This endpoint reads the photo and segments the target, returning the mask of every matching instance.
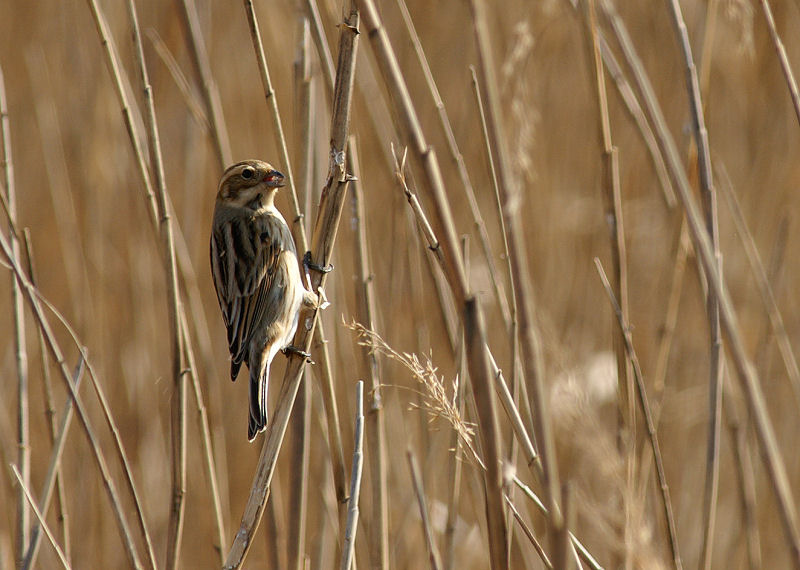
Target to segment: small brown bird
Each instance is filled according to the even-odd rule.
[[[278,351],[300,351],[290,345],[297,327],[300,308],[304,304],[316,307],[319,297],[305,288],[301,275],[295,246],[289,227],[273,203],[278,189],[283,186],[284,176],[267,163],[256,160],[246,160],[230,166],[222,175],[217,194],[210,245],[211,265],[214,283],[227,332],[231,361],[231,378],[235,381],[243,361],[247,363],[250,377],[250,406],[248,430],[248,440],[253,441],[257,434],[266,428],[267,418],[266,404],[270,366]]]

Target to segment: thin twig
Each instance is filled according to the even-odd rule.
[[[513,276],[512,265],[508,242],[508,233],[503,213],[503,208],[494,160],[492,154],[485,111],[475,66],[470,66],[471,81],[481,124],[484,146],[491,176],[495,205],[503,241],[503,257],[505,261],[507,276],[511,291],[511,321],[509,331],[512,357],[511,361],[513,369],[512,376],[512,384],[516,387],[519,382],[522,389],[523,409],[526,415],[527,425],[533,430],[533,422],[529,396],[527,390],[527,384],[524,380],[520,383],[518,371],[522,368],[521,360],[517,298]],[[531,434],[532,441],[535,445],[535,434]]]
[[[594,570],[603,570],[603,568],[580,541],[575,536],[572,532],[569,532],[569,536],[576,551],[581,560]],[[522,490],[525,495],[533,502],[542,513],[547,514],[547,510],[544,504],[526,484],[522,482],[516,475],[513,479],[515,485]]]
[[[779,308],[771,284],[772,280],[768,276],[736,195],[726,169],[722,163],[717,166],[717,175],[721,182],[722,193],[726,199],[737,234],[741,241],[749,263],[766,313],[787,373],[799,409],[800,407],[800,370]]]
[[[344,534],[344,543],[341,561],[340,570],[350,570],[354,564],[355,544],[359,515],[359,502],[363,465],[364,417],[363,395],[364,389],[364,381],[358,381],[356,387],[356,414],[354,438],[354,449],[351,476],[350,498],[348,503],[347,522]]]
[[[613,145],[604,70],[597,26],[594,0],[588,0],[588,14],[584,13],[585,28],[591,41],[587,43],[591,57],[594,85],[597,94],[598,112],[598,140],[602,149],[603,165],[603,200],[605,208],[604,216],[608,226],[612,264],[612,286],[615,296],[619,301],[623,320],[628,321],[628,301],[627,262],[621,197],[618,148]],[[631,565],[633,538],[631,502],[634,495],[636,456],[636,420],[633,378],[629,360],[626,354],[623,331],[619,330],[613,337],[613,346],[616,358],[618,395],[617,418],[617,446],[625,461],[625,480],[626,488],[621,498],[624,511],[621,541],[623,553],[622,566],[628,569]]]
[[[517,509],[509,497],[506,494],[504,497],[507,505],[513,516],[539,556],[546,568],[552,569],[553,566],[541,545],[534,535],[532,531],[525,522]]]

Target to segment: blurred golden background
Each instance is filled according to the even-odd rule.
[[[132,469],[159,566],[164,563],[170,502],[170,403],[173,396],[167,289],[161,253],[119,103],[87,2],[5,0],[0,5],[0,60],[5,84],[19,228],[29,228],[38,289],[72,326],[107,397]],[[625,460],[616,445],[616,370],[612,342],[616,324],[592,258],[612,267],[602,190],[602,149],[590,46],[582,15],[568,0],[488,2],[488,16],[511,167],[521,186],[520,207],[562,482],[569,481],[575,514],[573,532],[605,568],[626,559],[635,569],[671,566],[654,476],[641,475],[648,453],[641,420],[635,490],[626,489]],[[796,440],[800,413],[725,193],[735,194],[764,265],[792,347],[800,340],[797,258],[791,253],[799,242],[800,128],[759,3],[742,0],[685,0],[682,5],[700,75],[708,75],[703,94],[718,201],[722,266],[748,352],[758,372],[794,493],[800,480]],[[659,384],[656,377],[678,246],[681,206],[668,207],[652,158],[611,77],[607,72],[611,131],[619,156],[632,334],[652,404],[660,404],[659,434],[684,566],[698,567],[703,547],[703,493],[707,436],[709,344],[703,285],[693,253],[688,257],[671,349]],[[246,443],[247,378],[229,382],[226,341],[208,266],[208,240],[216,187],[222,171],[184,18],[184,2],[136,1],[161,138],[167,189],[197,282],[182,288],[217,465],[226,541],[232,539],[248,494],[261,443]],[[361,34],[352,117],[376,302],[376,331],[396,350],[430,356],[449,390],[461,361],[449,338],[424,248],[390,162],[392,142],[400,155],[403,145],[392,125],[392,108],[366,34]],[[387,438],[390,561],[393,568],[420,568],[428,559],[404,450],[411,447],[420,463],[436,538],[442,549],[449,491],[450,425],[418,408],[420,387],[402,365],[381,362]],[[472,181],[504,292],[509,292],[500,226],[470,72],[477,59],[467,1],[407,1]],[[727,410],[722,421],[719,491],[712,568],[788,567],[790,559],[771,489],[746,412],[735,426]],[[230,161],[259,157],[283,169],[242,4],[196,0],[196,10],[230,143]],[[512,369],[508,336],[462,186],[396,0],[379,0],[378,5],[429,143],[437,150],[458,233],[468,235],[470,283],[484,308],[490,345],[508,379]],[[74,419],[61,465],[73,568],[122,567],[128,563],[112,512],[84,434]],[[342,322],[359,320],[354,209],[347,198],[326,291],[332,305],[322,313],[329,343],[348,474],[352,450],[355,381],[368,378],[356,337]],[[691,128],[684,64],[665,2],[616,2],[685,164],[689,164]],[[11,273],[3,262],[0,296],[0,460],[0,568],[16,567],[18,488],[9,464],[17,464],[18,393]],[[303,147],[295,70],[306,2],[258,1],[254,3],[296,177]],[[311,568],[333,568],[340,538],[318,369],[313,365],[311,441],[305,550]],[[218,544],[194,396],[189,390],[186,513],[180,568],[219,567]],[[26,341],[29,375],[31,490],[37,498],[51,457],[42,358],[35,322],[26,306]],[[465,460],[455,539],[456,568],[486,568],[489,562],[479,467]],[[290,468],[286,441],[273,485],[270,506],[245,566],[286,566],[288,489],[299,482]],[[137,133],[144,133],[144,111],[126,2],[99,1],[120,56]],[[327,172],[330,112],[320,58],[311,56],[313,168],[310,225]],[[85,379],[81,395],[131,520],[134,512],[96,397]],[[800,3],[775,0],[772,8],[791,63],[800,62]],[[359,566],[367,569],[372,531],[370,471],[365,469],[356,553]],[[335,60],[342,3],[318,0],[323,28]],[[513,520],[512,568],[543,567]],[[69,369],[78,363],[79,348],[49,314]],[[47,360],[58,423],[67,393],[51,358]],[[742,472],[753,477],[754,512],[743,509]],[[37,567],[58,567],[54,550],[43,543]],[[527,506],[523,514],[536,532],[545,530],[542,516]],[[283,356],[273,368],[271,410],[282,376]],[[622,62],[609,25],[602,16],[599,27]],[[515,466],[520,477],[538,489],[521,457]],[[498,406],[506,449],[513,437],[506,417]],[[277,206],[290,218],[289,200],[283,192]],[[635,530],[623,541],[619,530],[625,519]],[[725,384],[735,386],[733,366],[726,366]],[[52,506],[47,521],[52,529],[61,529]],[[745,412],[737,389],[724,391]],[[748,532],[746,511],[756,517]]]

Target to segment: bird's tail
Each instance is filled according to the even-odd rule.
[[[255,438],[257,434],[266,429],[267,421],[267,397],[270,366],[270,359],[265,352],[258,356],[257,362],[252,362],[253,366],[249,366],[250,382],[248,437],[248,441],[252,442]]]

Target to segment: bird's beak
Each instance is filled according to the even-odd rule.
[[[270,170],[265,176],[264,181],[268,186],[278,188],[283,187],[285,178],[283,174],[276,170]]]

